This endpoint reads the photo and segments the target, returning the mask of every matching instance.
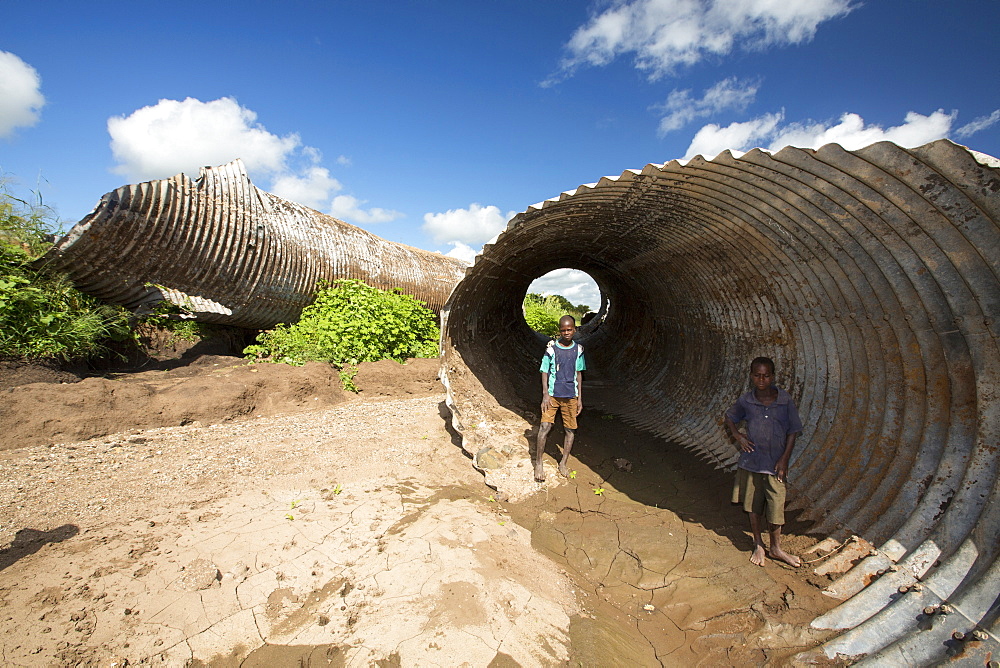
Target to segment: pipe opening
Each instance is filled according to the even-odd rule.
[[[553,328],[561,316],[569,314],[575,317],[580,336],[597,329],[608,310],[604,292],[593,278],[584,271],[568,267],[561,267],[536,278],[532,281],[525,295],[522,313],[526,325],[544,341],[558,334]]]

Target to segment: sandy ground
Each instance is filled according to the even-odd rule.
[[[64,377],[7,370],[23,380],[47,380],[0,390],[0,628],[0,664],[14,666],[102,665],[325,666],[775,665],[822,640],[807,622],[835,602],[820,594],[816,577],[770,562],[760,569],[747,561],[750,542],[742,514],[725,503],[730,478],[601,414],[585,412],[571,465],[574,478],[560,479],[549,461],[549,481],[520,503],[505,503],[483,482],[450,430],[434,360],[368,365],[359,373],[360,396],[342,392],[336,374],[324,367],[245,366],[230,358],[203,357],[184,367],[60,384]],[[800,552],[816,542],[792,518],[787,547]],[[549,454],[558,454],[556,429]]]

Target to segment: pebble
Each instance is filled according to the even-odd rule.
[[[180,569],[185,573],[173,584],[178,590],[192,592],[207,589],[217,584],[221,577],[218,569],[215,565],[204,559],[196,559]]]

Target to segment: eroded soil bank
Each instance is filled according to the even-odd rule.
[[[0,398],[4,429],[0,457],[0,639],[3,665],[213,665],[217,666],[380,665],[773,665],[819,640],[808,631],[808,620],[833,604],[801,573],[770,562],[760,569],[747,562],[750,540],[740,512],[727,505],[729,478],[595,411],[584,414],[568,480],[552,475],[540,492],[515,505],[499,501],[471,466],[449,429],[434,360],[373,365],[359,373],[360,396],[343,393],[327,369],[259,366],[255,372],[230,358],[205,357],[186,367],[70,384],[38,383],[10,388]],[[793,519],[788,547],[799,551],[814,542]],[[631,472],[615,466],[614,459],[629,460]],[[92,428],[97,438],[72,438]]]

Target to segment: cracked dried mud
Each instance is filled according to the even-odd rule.
[[[357,380],[360,396],[341,393],[327,369],[259,366],[253,370],[230,358],[212,358],[182,369],[68,384],[36,383],[0,390],[5,433],[0,454],[0,636],[0,664],[8,666],[144,665],[195,666],[445,666],[774,665],[821,640],[807,622],[833,604],[800,572],[769,561],[762,569],[748,562],[751,543],[742,513],[728,504],[729,475],[712,470],[686,453],[591,411],[584,412],[568,480],[554,475],[560,428],[556,427],[547,456],[548,483],[519,503],[503,503],[476,472],[449,428],[435,359],[363,366]],[[797,553],[816,542],[792,516],[786,548]],[[630,472],[615,467],[616,457],[632,462]],[[226,405],[228,413],[212,412],[209,405]]]

